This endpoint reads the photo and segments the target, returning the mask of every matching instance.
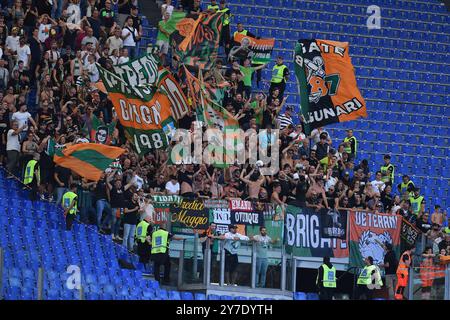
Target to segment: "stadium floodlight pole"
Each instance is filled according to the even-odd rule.
[[[0,247],[0,300],[3,300],[3,280],[4,258],[4,252],[2,247]]]
[[[38,270],[37,289],[38,289],[37,294],[37,300],[43,300],[43,287],[44,273],[44,269],[41,267],[40,266]]]

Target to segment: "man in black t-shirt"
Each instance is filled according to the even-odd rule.
[[[166,182],[165,180],[165,176],[163,174],[159,174],[156,178],[149,183],[150,192],[152,195],[159,194],[164,194]]]
[[[396,272],[398,265],[398,260],[394,251],[393,252],[392,244],[385,242],[383,248],[384,246],[385,254],[383,264],[378,266],[385,268],[385,283],[388,290],[390,300],[393,300],[394,298],[396,283]]]
[[[57,186],[56,190],[57,198],[56,202],[58,206],[59,205],[61,204],[62,198],[65,192],[67,192],[69,187],[72,182],[72,179],[71,170],[60,166],[56,166],[55,169],[54,178]]]
[[[94,195],[96,207],[96,224],[99,231],[103,233],[102,228],[106,226],[110,219],[111,215],[111,208],[110,204],[107,199],[108,199],[106,191],[107,187],[104,173],[101,178],[94,186]],[[105,210],[106,212],[106,216],[105,220],[102,225],[102,217]]]
[[[133,251],[135,231],[136,227],[138,223],[141,211],[138,201],[139,197],[137,193],[134,193],[131,200],[127,200],[125,203],[124,216],[123,215],[124,231],[123,240],[122,245],[130,251]]]
[[[110,173],[106,179],[106,183],[108,188],[110,204],[111,208],[111,219],[112,217],[111,231],[112,241],[116,240],[120,241],[124,240],[119,236],[119,231],[124,208],[125,208],[126,204],[125,192],[131,187],[132,181],[124,187],[122,184],[122,180],[121,175],[117,175]]]

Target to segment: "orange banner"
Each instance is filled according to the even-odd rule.
[[[124,94],[116,93],[110,93],[109,95],[122,125],[127,128],[132,128],[140,130],[161,130],[164,122],[171,117],[170,101],[167,96],[161,93],[155,93],[152,100],[148,102],[138,99],[127,98]]]

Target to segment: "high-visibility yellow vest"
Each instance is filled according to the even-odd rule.
[[[371,266],[365,266],[358,278],[357,284],[362,285],[368,285],[372,283],[371,275],[374,270],[378,270],[378,277],[376,285],[377,284],[381,286],[383,285],[383,282],[382,282],[380,273],[378,267],[374,265],[369,265]]]
[[[210,10],[218,11],[219,10],[219,6],[217,5],[208,5],[207,9]]]
[[[446,227],[443,229],[444,233],[449,234],[450,234],[450,228],[448,227]]]
[[[412,184],[414,187],[414,184],[411,180],[409,181],[405,184],[403,181],[400,186],[400,190],[401,194],[405,194],[403,193],[407,192],[408,187]]]
[[[336,270],[334,266],[331,268],[330,268],[325,264],[323,264],[322,267],[324,271],[323,274],[323,280],[322,278],[323,287],[328,288],[336,288]],[[316,285],[318,282],[318,275],[316,279]]]
[[[230,11],[228,8],[223,8],[225,9],[220,9],[216,11],[220,13],[225,13],[224,16],[223,26],[229,25],[231,16]]]
[[[233,38],[235,38],[237,34],[242,34],[240,35],[246,36],[248,34],[248,30],[246,30],[244,29],[243,31],[239,32],[240,31],[235,31],[233,35]]]
[[[24,179],[23,183],[26,185],[30,184],[33,180],[35,171],[35,169],[37,162],[36,160],[32,159],[27,164],[25,171]],[[39,183],[40,177],[40,171],[38,168],[37,177],[36,176],[38,184]]]
[[[143,220],[136,226],[135,238],[142,243],[144,243],[146,239],[147,233],[148,228],[150,225],[147,221]]]
[[[151,254],[164,253],[166,253],[169,245],[168,242],[168,237],[169,233],[166,230],[160,229],[152,233],[152,245]]]
[[[393,185],[394,181],[394,165],[390,164],[386,166],[382,166],[380,170],[383,176],[382,177],[382,181],[386,183],[386,181],[387,183],[390,179]],[[391,167],[392,169],[392,171],[390,175],[385,175]]]
[[[416,215],[418,215],[421,210],[422,202],[424,198],[423,196],[420,196],[416,198],[414,197],[410,197],[409,200],[411,204],[411,208],[412,212]]]
[[[344,143],[349,142],[350,142],[350,146],[347,147],[347,146],[344,147],[344,151],[349,154],[352,154],[351,144],[351,140],[354,140],[355,148],[355,153],[356,155],[357,147],[357,141],[356,137],[353,136],[349,138],[348,137],[344,138]]]
[[[69,208],[74,200],[77,196],[77,194],[71,191],[67,191],[63,196],[62,201],[62,207],[65,209]],[[77,203],[75,200],[75,203],[71,210],[67,213],[70,214],[76,214],[77,212]]]
[[[283,77],[284,71],[287,67],[288,66],[282,65],[276,65],[273,67],[271,83],[281,83],[284,79],[284,75]]]

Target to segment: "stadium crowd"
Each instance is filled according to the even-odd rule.
[[[160,7],[162,17],[157,38],[161,59],[174,73],[186,91],[187,87],[178,62],[172,59],[167,34],[160,30],[175,9],[196,12],[204,10],[220,10],[226,14],[220,43],[226,53],[204,77],[211,86],[226,83],[223,107],[237,119],[242,129],[269,130],[267,139],[280,145],[280,171],[274,176],[261,176],[258,167],[248,164],[234,164],[224,170],[203,164],[170,165],[168,150],[158,149],[140,158],[125,139],[123,128],[118,123],[112,135],[111,144],[125,148],[127,152],[109,168],[98,182],[86,181],[64,167],[55,166],[49,151],[49,141],[54,139],[59,146],[72,143],[87,142],[96,118],[106,126],[116,119],[111,101],[93,85],[100,79],[96,63],[110,70],[112,65],[124,63],[139,55],[139,42],[144,33],[135,0],[66,0],[14,1],[2,0],[1,4],[0,29],[0,121],[1,145],[0,160],[10,174],[9,178],[17,177],[26,178],[24,172],[30,160],[36,160],[40,169],[40,183],[34,186],[37,197],[60,204],[64,194],[71,188],[77,194],[80,220],[85,223],[94,223],[100,231],[110,230],[112,237],[132,249],[130,238],[134,234],[129,227],[122,240],[121,225],[137,225],[141,219],[153,214],[151,195],[177,195],[207,199],[255,199],[275,203],[283,211],[286,205],[293,204],[319,210],[323,208],[350,208],[400,214],[426,234],[431,241],[450,231],[446,214],[437,206],[431,215],[426,208],[425,200],[417,186],[405,174],[401,181],[395,181],[395,167],[388,154],[378,168],[369,168],[367,159],[358,160],[358,138],[348,129],[346,137],[333,137],[323,128],[314,129],[310,135],[305,135],[302,123],[294,124],[292,107],[286,105],[287,97],[284,91],[290,74],[281,57],[277,57],[269,87],[264,88],[260,70],[267,65],[252,65],[248,58],[232,54],[234,33],[252,34],[242,24],[238,24],[238,30],[231,35],[229,23],[233,15],[226,7],[226,1],[212,1],[208,7],[197,1],[184,1],[176,8],[168,1]],[[179,128],[193,130],[196,120],[195,110],[191,110],[178,124]],[[279,130],[279,141],[272,141],[270,130]]]

